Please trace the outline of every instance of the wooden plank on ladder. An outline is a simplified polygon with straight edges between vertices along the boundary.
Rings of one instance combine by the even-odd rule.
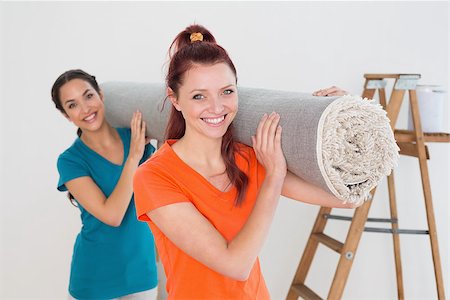
[[[345,285],[349,275],[350,271],[363,230],[364,232],[364,227],[372,201],[369,200],[355,210],[355,213],[348,232],[340,257],[327,299],[341,299]],[[372,198],[376,189],[376,188],[371,191]]]

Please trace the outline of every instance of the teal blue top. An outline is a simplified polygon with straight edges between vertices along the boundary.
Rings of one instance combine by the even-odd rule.
[[[81,214],[82,228],[76,239],[72,258],[69,288],[69,293],[76,299],[110,299],[151,289],[157,285],[157,270],[155,260],[155,249],[153,236],[147,224],[137,220],[134,198],[132,198],[120,227],[112,227],[102,222],[88,212],[78,203]],[[131,134],[130,129],[122,128],[116,128],[124,145],[124,159],[122,165],[112,163],[91,149],[78,138],[70,147],[59,156],[57,164],[60,177],[57,187],[59,191],[67,191],[65,183],[77,177],[90,176],[107,197],[112,193],[121,175],[124,165],[129,153]],[[144,162],[155,150],[153,146],[148,143],[140,163]]]

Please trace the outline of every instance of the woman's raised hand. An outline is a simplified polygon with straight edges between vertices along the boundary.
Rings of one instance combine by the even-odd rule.
[[[349,94],[348,92],[338,87],[334,86],[331,87],[323,89],[313,92],[312,96],[343,96]]]
[[[264,114],[259,123],[256,131],[256,135],[252,137],[252,144],[258,160],[264,167],[266,171],[266,176],[279,176],[284,180],[287,170],[286,160],[281,147],[281,139],[282,127],[279,125],[280,117],[279,113],[272,112],[270,115]]]
[[[146,143],[146,139],[145,135],[146,125],[144,120],[142,120],[142,113],[139,111],[134,112],[130,123],[131,133],[131,140],[129,154],[129,158],[136,160],[138,164],[143,155]]]

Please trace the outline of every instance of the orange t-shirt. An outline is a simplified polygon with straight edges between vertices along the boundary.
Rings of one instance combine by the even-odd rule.
[[[249,179],[247,191],[243,205],[235,207],[234,203],[237,192],[235,186],[226,192],[221,192],[210,183],[202,176],[180,159],[170,146],[177,140],[169,140],[148,160],[139,167],[134,177],[134,195],[138,219],[147,222],[155,238],[156,245],[167,276],[166,288],[170,299],[270,299],[268,291],[261,272],[259,259],[256,260],[247,281],[238,281],[218,273],[188,255],[171,242],[148,217],[146,213],[157,208],[179,202],[190,202],[210,221],[226,240],[231,241],[238,233],[246,222],[255,204],[259,189],[264,178],[265,170],[259,163],[252,148],[239,144],[239,151],[235,155],[236,163],[240,169],[246,173]]]

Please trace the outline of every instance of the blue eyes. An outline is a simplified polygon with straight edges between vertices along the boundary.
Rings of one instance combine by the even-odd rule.
[[[205,96],[201,94],[197,94],[193,96],[192,99],[197,100],[201,100],[205,98]],[[223,91],[223,95],[230,95],[235,92],[233,91],[235,90],[229,89],[228,89]]]

